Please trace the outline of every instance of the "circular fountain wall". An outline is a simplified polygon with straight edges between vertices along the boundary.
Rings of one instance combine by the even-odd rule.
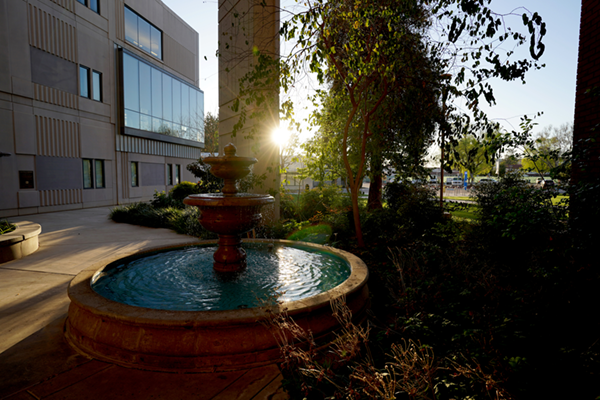
[[[245,240],[250,252],[253,246],[274,246],[273,252],[284,245],[288,248],[324,254],[329,258],[343,260],[349,270],[349,276],[339,285],[334,284],[295,298],[276,282],[274,291],[269,289],[265,292],[271,299],[274,292],[280,293],[280,303],[257,307],[247,297],[239,304],[235,301],[224,308],[237,308],[224,310],[212,303],[200,311],[191,311],[184,298],[183,304],[168,310],[157,308],[166,308],[151,302],[142,307],[114,301],[100,295],[92,287],[92,283],[102,276],[111,274],[118,265],[146,257],[153,257],[176,248],[156,248],[121,258],[107,261],[82,272],[72,281],[68,291],[71,302],[66,328],[66,339],[80,352],[94,358],[126,366],[152,370],[173,371],[210,371],[244,369],[279,361],[279,348],[273,332],[275,328],[267,323],[270,314],[285,312],[304,328],[312,331],[316,339],[326,341],[337,327],[337,321],[333,318],[329,304],[331,299],[344,295],[356,321],[363,320],[368,302],[367,269],[361,260],[349,253],[323,246],[286,241]],[[295,278],[300,272],[291,270],[290,278]],[[202,245],[215,245],[213,240]],[[245,273],[260,273],[251,269]],[[212,280],[204,276],[201,280],[207,281]]]

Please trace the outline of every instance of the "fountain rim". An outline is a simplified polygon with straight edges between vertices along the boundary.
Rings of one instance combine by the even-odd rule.
[[[350,253],[331,247],[310,243],[285,240],[251,239],[244,239],[244,243],[275,243],[296,248],[301,248],[317,250],[332,254],[345,260],[349,263],[351,270],[350,276],[338,286],[325,292],[304,299],[281,303],[275,306],[249,308],[245,309],[205,311],[187,311],[155,309],[133,306],[117,302],[104,297],[93,290],[91,284],[94,278],[110,265],[120,260],[134,257],[138,258],[158,252],[174,250],[191,246],[208,246],[217,244],[217,240],[198,241],[170,246],[151,246],[126,253],[119,254],[92,265],[79,273],[69,284],[68,295],[72,302],[89,309],[93,309],[96,314],[137,324],[169,326],[179,327],[183,325],[193,327],[221,325],[228,320],[232,325],[258,321],[266,318],[272,313],[280,313],[285,312],[289,315],[302,314],[321,308],[331,300],[343,295],[349,295],[361,289],[368,281],[369,273],[366,264],[358,257]]]
[[[273,196],[262,194],[240,194],[240,193],[229,195],[222,193],[210,193],[206,194],[194,194],[190,195],[183,200],[184,204],[194,206],[253,206],[272,204],[275,200]]]

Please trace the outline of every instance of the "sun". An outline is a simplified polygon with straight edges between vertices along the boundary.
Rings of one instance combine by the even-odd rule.
[[[287,144],[291,135],[291,131],[281,126],[279,126],[273,130],[272,136],[272,140],[279,145],[280,148],[284,148]]]

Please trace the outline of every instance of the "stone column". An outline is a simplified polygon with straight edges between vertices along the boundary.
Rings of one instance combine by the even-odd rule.
[[[258,175],[267,174],[262,186],[253,190],[258,193],[266,193],[279,190],[280,183],[279,170],[279,148],[271,139],[271,133],[279,123],[279,88],[275,85],[266,91],[270,100],[269,104],[260,106],[264,112],[262,118],[252,118],[251,113],[256,110],[255,104],[248,107],[244,127],[233,136],[234,125],[240,121],[240,110],[233,111],[232,106],[239,95],[240,79],[252,70],[257,62],[256,52],[278,59],[279,55],[279,0],[223,0],[219,6],[219,149],[222,155],[224,146],[231,142],[236,146],[238,156],[257,157],[258,163],[254,165],[253,174]],[[279,219],[279,196],[276,196],[276,202],[272,210],[265,210],[264,215],[267,219]],[[242,105],[245,99],[240,99]]]

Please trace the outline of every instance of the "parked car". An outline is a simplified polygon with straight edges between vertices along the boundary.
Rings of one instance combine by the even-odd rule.
[[[446,181],[446,185],[449,186],[462,186],[463,184],[463,180],[460,178],[455,177],[453,178],[448,178]]]
[[[476,184],[493,183],[497,183],[497,181],[495,179],[491,178],[481,178]]]

